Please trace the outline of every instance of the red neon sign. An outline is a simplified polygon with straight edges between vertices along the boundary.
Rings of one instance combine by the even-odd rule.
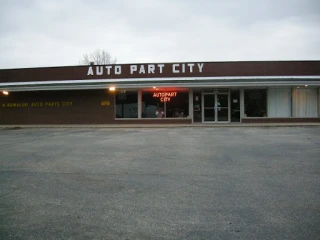
[[[153,95],[154,98],[160,98],[160,101],[163,102],[170,102],[171,97],[175,97],[177,96],[177,92],[154,92]]]

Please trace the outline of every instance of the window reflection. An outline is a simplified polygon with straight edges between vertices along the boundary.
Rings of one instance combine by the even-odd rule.
[[[160,98],[154,98],[152,92],[143,92],[142,95],[142,118],[161,118],[165,117],[164,110],[164,102],[162,102],[161,103]]]
[[[250,89],[244,91],[245,98],[245,114],[249,117],[266,117],[267,115],[267,104],[266,89]]]
[[[116,118],[138,118],[138,92],[136,91],[132,91],[122,90],[117,92],[115,98],[116,102]]]
[[[189,101],[188,92],[178,92],[176,97],[170,99],[170,102],[166,102],[166,117],[169,118],[179,118],[188,117],[189,109]]]
[[[142,118],[181,118],[188,117],[189,109],[189,99],[188,92],[181,92],[177,91],[173,92],[166,92],[162,91],[160,94],[156,94],[153,92],[142,92]],[[170,97],[162,97],[166,94]]]

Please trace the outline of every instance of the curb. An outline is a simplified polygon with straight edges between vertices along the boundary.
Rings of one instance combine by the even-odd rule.
[[[250,127],[320,127],[320,123],[275,123],[255,124],[249,123],[233,124],[227,123],[229,124],[127,124],[118,124],[96,125],[97,124],[91,125],[34,125],[0,125],[0,129],[9,129],[13,130],[29,128],[102,128],[100,129],[106,128],[110,129],[115,128],[219,128]]]

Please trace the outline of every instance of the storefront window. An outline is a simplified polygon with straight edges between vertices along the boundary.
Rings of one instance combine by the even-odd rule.
[[[138,93],[139,92],[135,91],[119,90],[121,91],[116,92],[115,98],[116,104],[116,118],[138,118]]]
[[[153,92],[143,92],[142,95],[142,118],[163,118],[165,117],[164,110],[164,102],[162,102],[161,103],[160,98],[154,98],[153,96]]]
[[[245,103],[245,113],[247,117],[266,117],[267,115],[267,104],[266,89],[247,89],[244,91]]]
[[[156,91],[152,92],[142,92],[142,118],[181,118],[188,117],[189,111],[189,96],[187,91],[184,92],[180,91]]]
[[[189,101],[188,92],[177,92],[177,93],[176,97],[172,98],[170,101],[166,102],[166,117],[168,118],[187,117],[189,112]]]

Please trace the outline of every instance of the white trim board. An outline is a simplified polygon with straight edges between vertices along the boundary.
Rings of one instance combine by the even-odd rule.
[[[42,81],[18,82],[4,82],[0,83],[0,87],[3,86],[10,86],[15,85],[13,86],[30,85],[40,85],[61,84],[65,84],[88,83],[110,83],[133,82],[156,82],[185,81],[209,81],[232,80],[320,80],[320,76],[249,76],[251,77],[243,76],[237,77],[193,77],[161,78],[132,78],[110,79],[95,79],[73,80],[64,80]]]

